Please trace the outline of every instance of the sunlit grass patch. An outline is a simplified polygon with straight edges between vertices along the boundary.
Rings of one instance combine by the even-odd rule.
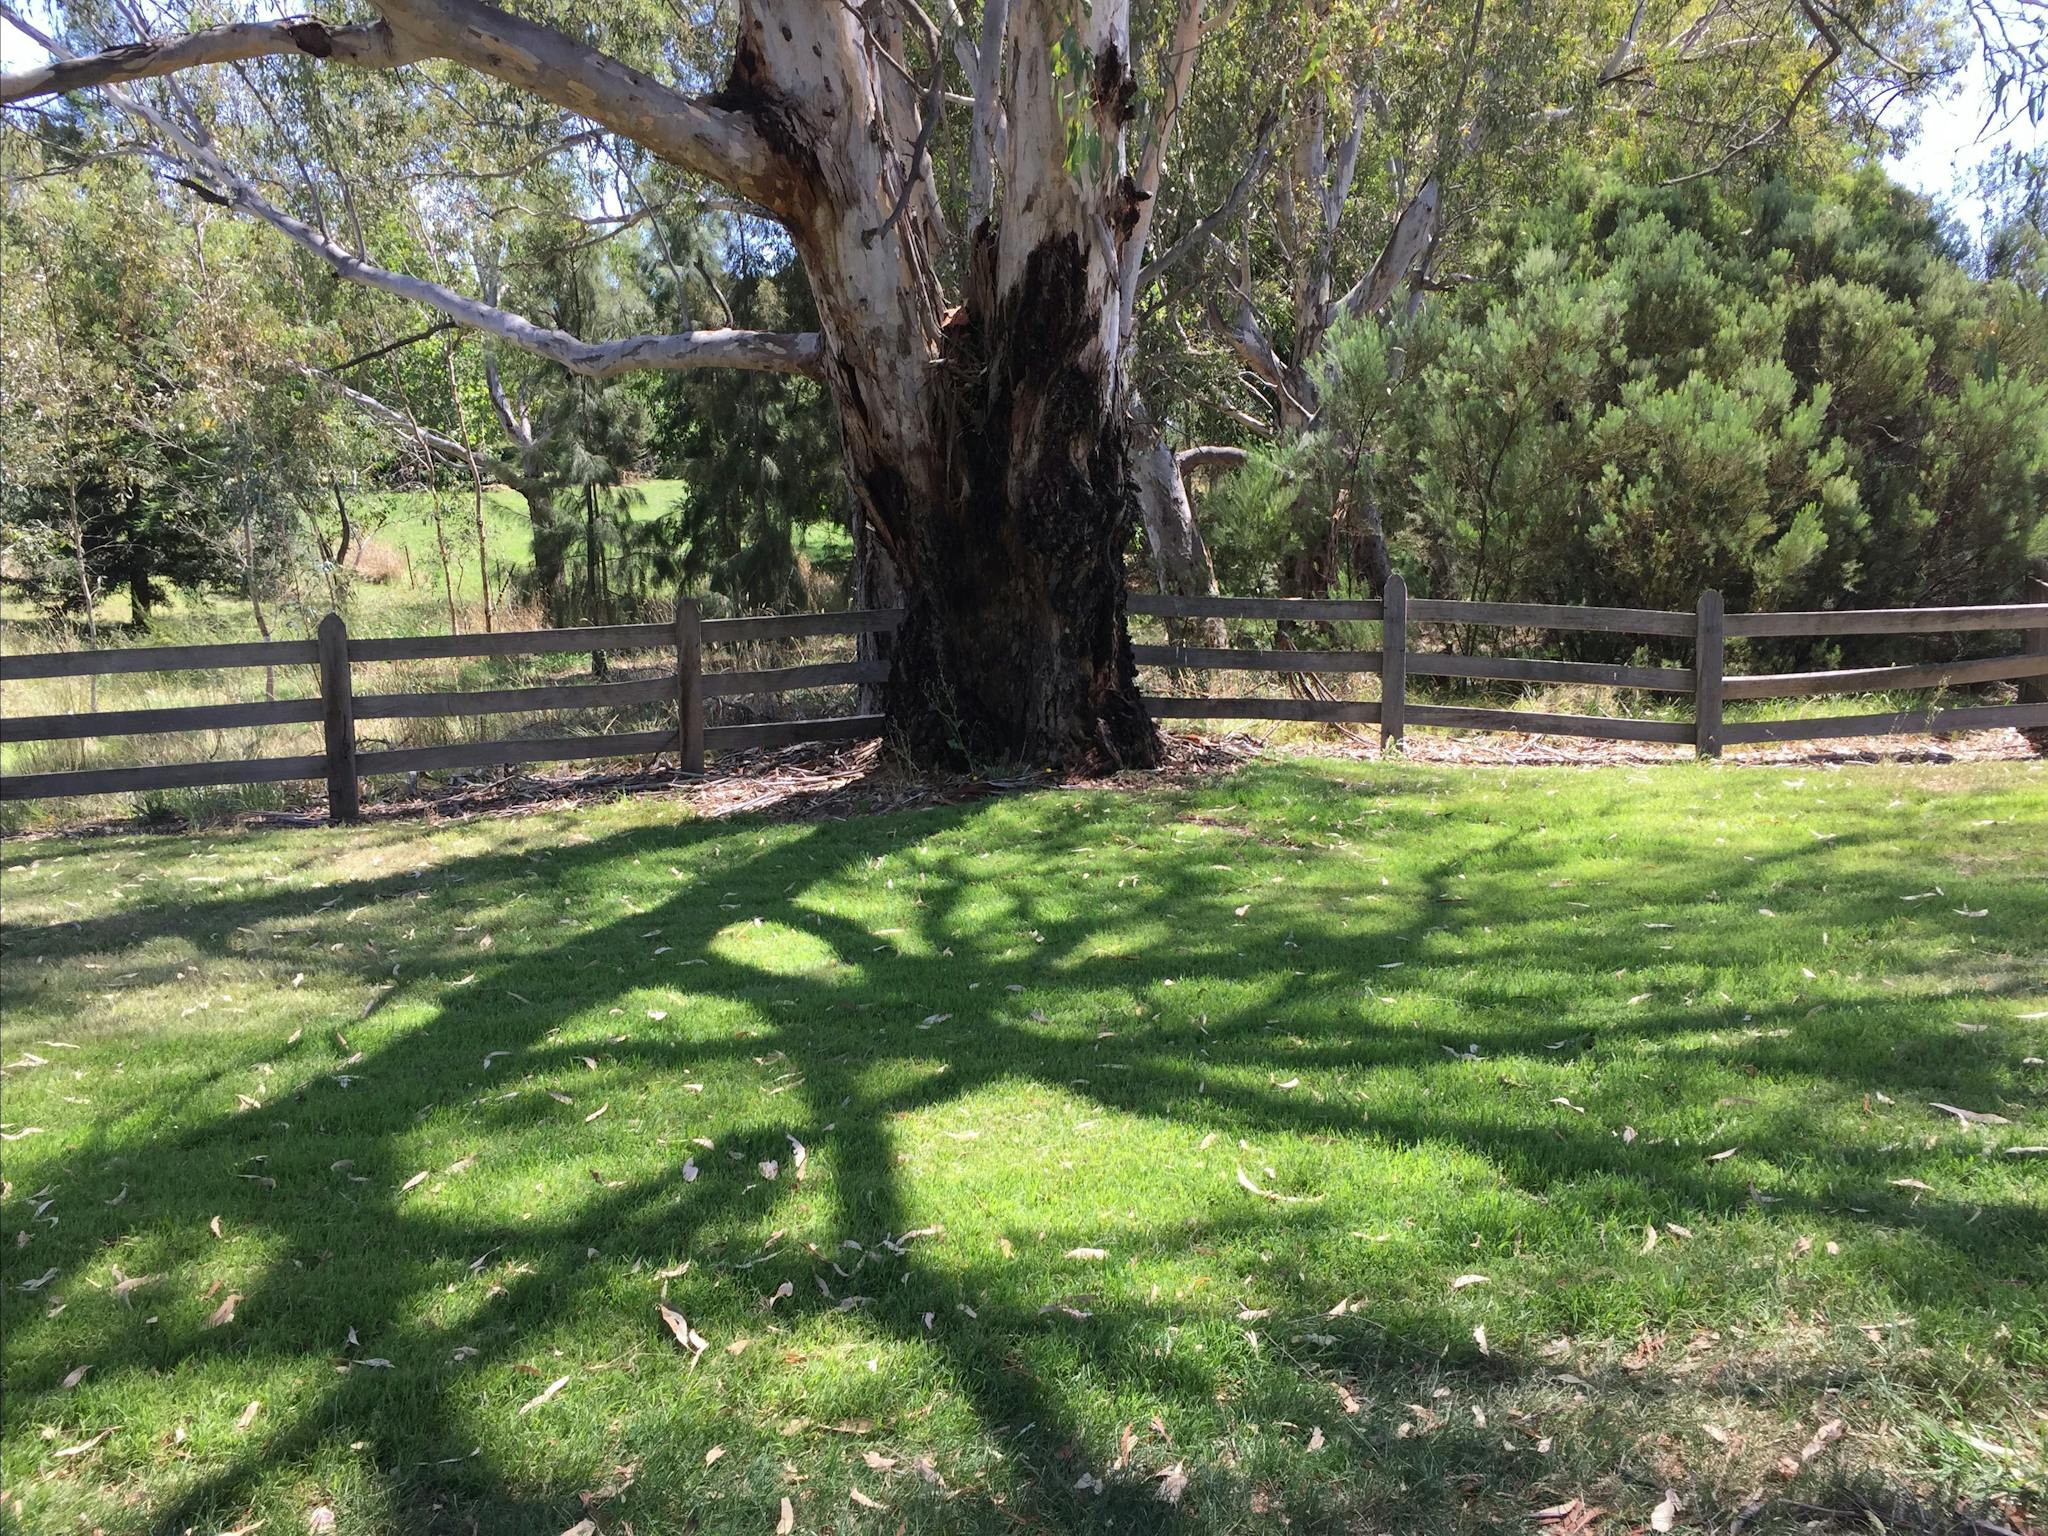
[[[461,825],[14,842],[5,856],[5,1512],[12,1529],[298,1529],[323,1506],[348,1530],[773,1529],[787,1497],[799,1530],[1215,1529],[1490,1530],[1576,1499],[1640,1526],[1671,1490],[1681,1524],[1783,1528],[1874,1496],[2014,1510],[2041,1485],[2048,1330],[2044,1093],[2048,1093],[2048,783],[2039,767],[1557,772],[1272,763],[1190,789],[1032,795],[851,822],[691,821],[662,799]],[[655,1310],[664,1297],[706,1346],[685,1353]]]

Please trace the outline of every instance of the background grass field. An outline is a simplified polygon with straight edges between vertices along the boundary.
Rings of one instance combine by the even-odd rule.
[[[1871,1500],[2007,1511],[2040,1496],[2048,1437],[2048,1162],[2013,1150],[2048,1142],[2048,777],[2039,763],[1940,769],[1485,771],[1274,763],[1188,788],[1030,795],[848,822],[697,821],[669,798],[463,825],[13,842],[5,870],[5,1511],[12,1530],[299,1530],[324,1506],[347,1532],[774,1531],[851,1530],[1495,1530],[1576,1498],[1634,1529],[1672,1494],[1678,1529],[1857,1527]],[[655,1311],[663,1295],[708,1346],[693,1361]]]

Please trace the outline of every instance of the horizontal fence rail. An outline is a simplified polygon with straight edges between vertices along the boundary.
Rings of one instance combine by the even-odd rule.
[[[686,599],[673,622],[442,636],[350,637],[338,615],[326,616],[316,640],[138,648],[0,657],[0,678],[8,681],[142,672],[285,666],[310,667],[319,692],[311,697],[243,703],[0,718],[0,735],[13,742],[172,734],[289,724],[322,724],[325,752],[261,758],[240,758],[0,776],[0,801],[324,778],[333,820],[352,819],[358,810],[361,777],[497,767],[518,764],[675,754],[685,771],[702,771],[705,750],[732,751],[813,741],[859,740],[881,734],[881,716],[869,715],[707,726],[703,708],[708,699],[777,695],[810,688],[886,683],[888,662],[874,659],[753,669],[705,670],[702,647],[820,636],[861,636],[891,632],[903,619],[899,609],[704,620]],[[453,691],[357,692],[358,668],[391,662],[665,650],[673,665],[623,679]],[[676,726],[400,748],[361,744],[360,722],[615,709],[674,702]]]
[[[1264,672],[1304,678],[1328,674],[1377,674],[1381,699],[1147,696],[1147,711],[1156,719],[1236,719],[1379,725],[1383,746],[1398,743],[1408,726],[1694,745],[1703,756],[1718,756],[1725,744],[2047,726],[2048,672],[2048,603],[1924,609],[1725,614],[1718,593],[1703,593],[1694,612],[1410,598],[1398,575],[1376,601],[1132,595],[1130,613],[1163,618],[1319,623],[1378,622],[1382,648],[1314,650],[1134,643],[1135,663],[1182,672]],[[2020,630],[2026,647],[2021,653],[1984,659],[1801,673],[1729,675],[1724,666],[1728,639],[1876,634],[1923,634]],[[1410,650],[1409,625],[1645,635],[1692,641],[1694,665],[1636,666]],[[1409,677],[1579,685],[1681,695],[1693,700],[1693,720],[1653,720],[1416,702],[1407,697]],[[2021,703],[1836,717],[1725,723],[1725,702],[1884,690],[1939,689],[1996,681],[2019,682]]]
[[[22,741],[161,734],[253,726],[315,722],[323,719],[324,703],[319,697],[218,705],[205,705],[16,717],[0,722],[0,727],[9,739]]]
[[[1731,615],[1727,620],[1730,637],[1788,637],[1932,633],[2041,628],[2048,625],[2048,604],[2017,604],[2009,605],[1880,610],[1834,610]]]
[[[317,641],[262,641],[254,642],[107,649],[0,656],[0,682],[63,677],[148,672],[285,666],[316,663],[319,653]]]
[[[1181,672],[1378,677],[1380,699],[1145,694],[1145,709],[1157,720],[1267,720],[1379,726],[1383,745],[1397,744],[1408,727],[1514,732],[1695,746],[1702,756],[1719,756],[1722,746],[1875,735],[2048,728],[2048,603],[1923,609],[1724,614],[1718,593],[1703,593],[1694,612],[1410,598],[1398,576],[1379,600],[1131,594],[1130,614],[1163,618],[1378,625],[1378,649],[1298,650],[1284,628],[1269,647],[1139,643],[1131,647],[1136,664]],[[357,815],[360,778],[550,762],[674,754],[684,771],[701,771],[706,752],[873,738],[885,729],[881,714],[709,726],[706,701],[816,688],[886,684],[891,666],[879,657],[752,669],[705,669],[702,647],[823,636],[886,636],[902,623],[902,609],[704,620],[686,599],[673,622],[469,635],[351,638],[338,615],[326,617],[315,640],[127,648],[0,657],[0,681],[237,668],[310,667],[315,695],[255,702],[33,715],[0,720],[0,735],[13,742],[166,735],[292,724],[321,724],[324,752],[0,776],[0,801],[324,778],[333,820]],[[2023,650],[1991,658],[1795,673],[1728,675],[1724,655],[1728,639],[2018,631]],[[356,692],[357,668],[390,662],[626,651],[666,651],[673,661],[617,678],[534,686],[423,692]],[[1693,665],[1621,665],[1410,650],[1409,625],[1636,634],[1692,641]],[[414,747],[359,746],[359,722],[623,708],[675,702],[675,726]],[[1408,677],[1548,683],[1687,695],[1693,720],[1654,720],[1419,702],[1409,698]],[[1950,688],[2005,681],[2019,684],[2021,702],[1799,719],[1725,722],[1726,701]]]

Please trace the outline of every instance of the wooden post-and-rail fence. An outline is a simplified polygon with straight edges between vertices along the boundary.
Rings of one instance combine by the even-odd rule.
[[[0,776],[0,800],[120,793],[169,788],[325,779],[331,821],[353,821],[360,813],[360,779],[369,776],[595,758],[674,754],[684,772],[702,772],[707,748],[723,750],[875,736],[882,719],[871,715],[706,727],[705,700],[887,680],[887,662],[852,661],[751,670],[704,670],[705,645],[888,631],[901,619],[900,609],[704,620],[695,601],[685,599],[672,622],[455,636],[351,637],[340,614],[328,613],[313,640],[78,651],[0,657],[0,682],[97,674],[313,665],[320,686],[317,696],[303,699],[0,718],[0,731],[9,742],[159,734],[285,724],[321,724],[324,750],[321,754],[205,761]],[[652,677],[453,692],[365,693],[356,689],[356,669],[363,664],[427,659],[637,650],[673,651],[674,667]],[[674,703],[677,725],[657,729],[368,750],[358,744],[361,722],[385,719],[476,716]]]
[[[1263,719],[1379,725],[1383,747],[1395,746],[1409,727],[1469,729],[1692,745],[1705,757],[1719,757],[1725,745],[1887,734],[1937,734],[1995,728],[2048,729],[2048,603],[1939,608],[1726,614],[1719,592],[1703,592],[1694,612],[1409,598],[1403,578],[1395,575],[1381,600],[1243,598],[1144,594],[1129,598],[1131,614],[1162,617],[1380,624],[1382,649],[1309,651],[1140,644],[1134,647],[1138,664],[1182,670],[1378,675],[1380,699],[1147,696],[1148,711],[1157,719]],[[1726,644],[1733,639],[2014,631],[2025,636],[2021,653],[1981,659],[1803,673],[1727,675]],[[1415,651],[1408,632],[1417,625],[1634,634],[1693,642],[1694,666],[1639,666]],[[1692,721],[1574,715],[1410,701],[1411,676],[1581,685],[1689,695],[1695,703]],[[2014,704],[1729,723],[1723,718],[1726,701],[1943,688],[2004,680],[2018,681],[2021,701]]]
[[[1727,745],[1883,734],[1937,734],[1994,728],[2048,729],[2048,603],[1946,608],[1726,614],[1718,592],[1702,593],[1695,612],[1413,599],[1395,576],[1382,600],[1245,598],[1133,594],[1133,616],[1379,624],[1379,650],[1310,650],[1135,644],[1139,665],[1180,671],[1377,675],[1380,699],[1145,694],[1154,719],[1278,720],[1377,725],[1389,748],[1411,727],[1486,730],[1688,745],[1713,758]],[[316,698],[0,718],[0,733],[12,742],[167,734],[256,726],[320,723],[322,753],[0,775],[0,801],[324,778],[332,821],[358,817],[362,777],[552,761],[674,754],[684,772],[702,772],[706,751],[876,737],[884,721],[874,714],[707,727],[707,700],[888,681],[886,659],[706,671],[703,650],[741,642],[890,632],[903,617],[897,609],[707,620],[685,599],[672,622],[462,636],[350,637],[340,615],[328,614],[313,640],[74,651],[0,657],[0,683],[83,675],[312,665],[320,683]],[[453,692],[358,693],[357,665],[407,660],[636,650],[673,652],[674,668],[651,677]],[[1727,675],[1726,644],[1743,638],[1967,632],[2019,631],[2020,653],[1972,660],[1783,674]],[[518,714],[673,702],[677,725],[657,729],[362,750],[359,725],[368,720]],[[1692,643],[1692,667],[1620,665],[1412,650],[1408,632],[1416,625],[1637,634]],[[1411,701],[1408,677],[1575,684],[1690,696],[1692,720],[1577,715]],[[1727,722],[1728,701],[1952,688],[1994,681],[2018,682],[2021,702],[1870,714]]]

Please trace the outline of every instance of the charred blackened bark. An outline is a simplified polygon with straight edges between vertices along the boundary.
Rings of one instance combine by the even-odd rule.
[[[851,602],[856,609],[887,609],[901,606],[903,591],[892,561],[876,539],[863,507],[849,489],[844,497],[846,520],[852,537]],[[856,659],[865,662],[894,662],[894,634],[886,631],[863,631],[856,639]],[[857,713],[869,715],[882,713],[886,703],[884,686],[863,682],[857,696]]]
[[[919,503],[903,495],[904,477],[885,465],[870,466],[867,483],[904,581],[906,619],[895,640],[887,713],[912,755],[927,761],[1025,761],[1103,767],[1155,764],[1157,736],[1139,698],[1126,627],[1122,566],[1138,513],[1126,424],[1097,370],[1099,325],[1076,239],[1063,235],[1042,243],[1027,258],[1023,278],[998,302],[982,284],[945,326],[932,436],[946,470],[939,496]]]

